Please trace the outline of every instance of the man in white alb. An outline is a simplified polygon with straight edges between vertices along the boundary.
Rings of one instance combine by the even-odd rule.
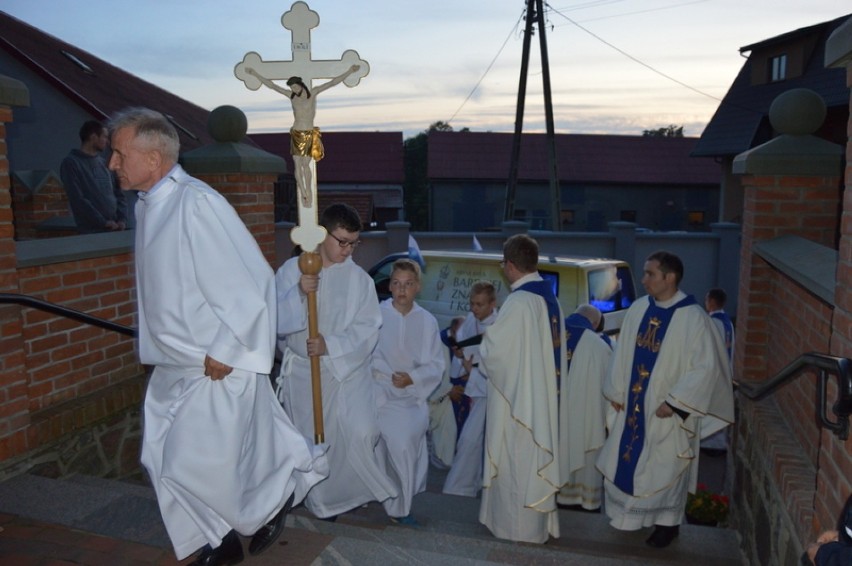
[[[281,532],[288,509],[328,473],[324,456],[312,450],[278,404],[268,378],[273,360],[275,337],[275,297],[272,271],[251,234],[226,199],[206,184],[189,176],[177,163],[180,142],[176,130],[162,114],[143,108],[132,108],[119,113],[110,123],[113,153],[109,163],[124,190],[138,190],[136,252],[140,362],[154,366],[145,397],[142,460],[154,487],[164,522],[179,561],[201,549],[193,565],[237,564],[244,556],[237,533],[253,536],[248,551],[256,555],[272,544]]]

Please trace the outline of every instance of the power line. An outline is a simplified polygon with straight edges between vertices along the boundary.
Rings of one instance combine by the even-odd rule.
[[[570,23],[612,49],[636,63],[665,78],[698,94],[702,95],[722,103],[722,99],[700,90],[669,75],[661,71],[628,53],[597,35],[556,9],[547,4],[547,8],[551,11],[561,16]]]
[[[487,75],[502,52],[509,40],[516,32],[520,23],[524,16],[524,10],[521,15],[515,23],[498,51],[480,78],[459,107],[447,121],[449,125],[455,117],[456,117],[465,105],[471,98]]]
[[[625,12],[587,19],[583,19],[584,23],[597,21],[633,15],[672,9],[694,4],[706,2],[708,0],[691,0],[685,2],[641,10],[637,10],[629,12]],[[608,4],[619,2],[623,0],[600,0],[597,2],[590,2],[586,4],[572,6],[569,8],[549,8],[554,11],[574,11],[589,8],[596,8]]]

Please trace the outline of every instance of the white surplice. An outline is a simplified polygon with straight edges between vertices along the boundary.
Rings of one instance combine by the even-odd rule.
[[[701,448],[706,448],[716,450],[727,450],[728,446],[728,429],[723,429],[709,436],[702,438],[700,445]],[[715,327],[722,337],[728,352],[728,359],[731,365],[732,373],[733,371],[734,339],[735,334],[732,328],[731,334],[731,343],[728,344],[726,338],[726,327],[722,320],[712,317],[717,313],[724,313],[724,308],[716,311],[708,312]]]
[[[723,341],[710,318],[698,304],[678,308],[670,322],[649,379],[641,413],[645,419],[645,437],[634,476],[634,494],[625,494],[613,484],[619,460],[622,456],[621,443],[627,412],[610,410],[608,417],[609,436],[599,454],[598,466],[605,476],[605,508],[613,527],[623,530],[633,530],[654,525],[674,526],[682,523],[687,493],[696,487],[699,439],[722,429],[733,421],[733,400],[729,365]],[[625,317],[610,372],[604,384],[604,394],[607,399],[624,405],[628,402],[634,354],[641,321],[649,305],[649,297],[643,297],[632,304]],[[657,418],[654,413],[664,401],[690,415],[684,420],[676,414],[668,418]],[[668,309],[686,297],[679,290],[673,298],[656,304]]]
[[[567,474],[567,480],[562,486],[556,501],[566,505],[580,505],[586,509],[592,510],[601,507],[603,477],[596,467],[596,459],[606,437],[606,408],[609,404],[603,396],[603,383],[609,369],[612,353],[610,346],[594,331],[586,330],[582,335],[573,352],[568,375],[562,390],[566,397],[560,408],[560,449],[562,474]],[[568,327],[567,332],[577,331]]]
[[[426,435],[429,423],[428,398],[440,382],[446,366],[446,351],[440,339],[437,322],[433,315],[415,303],[405,316],[392,306],[393,299],[386,299],[380,306],[383,321],[372,362],[379,428],[386,448],[386,465],[390,476],[396,480],[399,496],[383,501],[386,512],[392,517],[404,517],[409,515],[413,496],[425,490],[429,463]],[[407,372],[414,383],[402,389],[392,385],[391,376],[394,372]]]
[[[473,345],[463,348],[464,359],[472,359],[473,365],[463,394],[471,398],[470,410],[459,435],[451,467],[443,487],[443,493],[462,496],[475,497],[481,488],[482,484],[487,389],[487,383],[481,364],[480,345]],[[496,309],[481,322],[470,312],[458,329],[456,338],[459,342],[483,333],[496,320],[498,311]],[[454,356],[451,371],[452,377],[457,377],[465,372],[461,359]]]
[[[136,208],[136,269],[139,315],[139,350],[141,363],[155,366],[146,392],[141,460],[154,486],[163,519],[178,559],[183,559],[207,543],[216,548],[231,529],[250,536],[277,513],[292,493],[298,503],[311,486],[327,475],[324,456],[310,448],[305,438],[296,430],[276,400],[268,376],[273,360],[275,336],[275,296],[272,271],[245,225],[223,196],[176,166],[149,193],[141,193]],[[214,381],[203,375],[206,355],[235,369],[222,380]]]
[[[307,508],[318,517],[332,517],[371,501],[383,501],[397,495],[397,490],[384,471],[376,450],[380,437],[377,421],[370,363],[371,355],[377,342],[381,318],[373,281],[351,258],[322,269],[317,293],[318,331],[324,337],[327,353],[320,358],[325,442],[328,446],[329,477],[311,490],[305,500]],[[301,275],[297,258],[292,258],[280,267],[276,275],[279,347],[283,357],[278,381],[280,398],[297,428],[310,439],[314,434],[310,364],[306,348],[308,334],[307,299],[297,286]]]
[[[550,536],[559,537],[559,528],[555,495],[561,486],[558,454],[557,397],[556,371],[550,318],[545,302],[539,295],[524,291],[513,291],[507,298],[494,323],[486,332],[480,350],[488,383],[484,470],[480,520],[496,537],[517,541],[544,543]],[[528,275],[512,284],[512,289],[540,278],[537,273]],[[564,318],[560,312],[556,324],[564,325]],[[559,371],[564,369],[564,346]]]

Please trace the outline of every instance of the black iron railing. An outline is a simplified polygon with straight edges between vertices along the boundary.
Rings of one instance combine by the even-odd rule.
[[[816,353],[806,353],[785,367],[773,378],[765,382],[734,381],[739,391],[751,400],[759,400],[783,384],[799,375],[801,370],[808,367],[818,368],[818,396],[817,419],[819,425],[831,431],[841,439],[846,440],[849,434],[849,417],[852,412],[852,360]],[[830,420],[827,414],[826,405],[828,380],[832,375],[837,378],[838,399],[831,408],[837,420]]]
[[[65,307],[26,295],[7,293],[0,293],[0,304],[17,304],[55,314],[105,329],[117,332],[134,338],[137,334],[136,329],[119,324],[79,311]]]

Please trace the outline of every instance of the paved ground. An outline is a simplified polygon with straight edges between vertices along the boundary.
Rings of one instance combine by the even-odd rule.
[[[381,506],[375,503],[345,514],[335,524],[314,519],[304,508],[297,509],[288,517],[287,526],[278,542],[260,557],[246,557],[244,564],[255,566],[289,565],[428,564],[462,564],[480,566],[495,564],[545,564],[584,565],[699,564],[706,566],[740,563],[734,531],[704,527],[683,526],[680,537],[669,549],[655,550],[643,545],[648,532],[620,533],[608,527],[604,515],[560,510],[563,536],[544,545],[527,545],[495,540],[477,520],[478,500],[439,494],[445,473],[431,469],[429,491],[415,498],[414,513],[422,525],[417,530],[390,524]],[[0,483],[0,563],[4,566],[57,565],[127,566],[188,564],[192,560],[176,561],[161,521],[151,488],[79,476],[58,480],[24,474]],[[701,475],[704,482],[721,489],[726,466],[723,458],[705,458]]]

